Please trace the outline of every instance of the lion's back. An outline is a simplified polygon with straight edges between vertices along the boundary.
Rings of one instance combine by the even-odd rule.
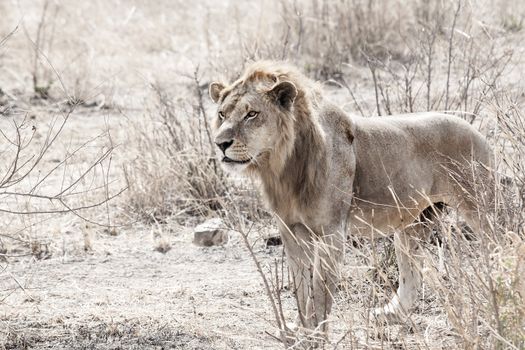
[[[457,161],[473,159],[486,164],[490,164],[490,149],[486,140],[474,127],[458,116],[434,112],[427,112],[392,116],[364,118],[354,118],[359,140],[365,143],[364,148],[373,149],[379,148],[378,152],[395,153],[401,152],[416,157],[427,157],[431,155],[440,155]]]
[[[490,165],[490,150],[484,137],[473,127],[458,117],[437,113],[424,113],[420,114],[364,118],[352,118],[355,125],[355,136],[354,149],[356,156],[356,167],[354,185],[354,192],[356,196],[369,202],[390,205],[398,204],[392,197],[392,190],[396,193],[397,199],[406,205],[410,205],[418,193],[437,194],[446,190],[450,184],[450,174],[470,166],[469,162],[473,160]]]

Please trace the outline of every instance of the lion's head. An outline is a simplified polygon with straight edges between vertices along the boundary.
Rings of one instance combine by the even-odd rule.
[[[239,79],[230,85],[215,82],[210,84],[209,91],[211,99],[218,104],[217,115],[214,121],[215,142],[220,151],[223,165],[228,169],[238,172],[260,169],[268,167],[277,172],[281,169],[286,159],[292,151],[295,137],[294,124],[299,106],[304,95],[301,83],[296,80],[300,75],[288,70],[286,65],[276,65],[270,62],[259,62],[249,67]]]

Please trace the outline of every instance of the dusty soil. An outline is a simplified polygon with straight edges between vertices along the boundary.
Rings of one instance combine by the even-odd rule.
[[[5,348],[25,347],[44,349],[71,348],[113,349],[126,348],[143,349],[148,348],[213,349],[278,348],[263,331],[272,331],[270,310],[261,283],[246,251],[239,243],[230,243],[227,247],[201,248],[191,244],[191,232],[181,227],[174,227],[168,239],[172,247],[166,254],[155,251],[152,235],[148,230],[126,230],[113,237],[102,233],[93,238],[93,252],[85,253],[80,250],[44,260],[30,258],[11,261],[2,280],[2,290],[14,286],[12,276],[24,287],[6,298],[1,308],[1,320],[8,328],[2,334]],[[279,255],[280,248],[258,252],[265,260]],[[64,239],[74,241],[83,239],[68,231]]]

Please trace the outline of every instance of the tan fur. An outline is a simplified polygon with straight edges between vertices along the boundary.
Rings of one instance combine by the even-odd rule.
[[[474,229],[482,229],[474,217],[477,205],[464,194],[473,192],[474,177],[490,163],[490,150],[484,138],[466,122],[455,116],[434,113],[368,118],[351,117],[325,99],[319,86],[290,66],[273,62],[257,62],[247,68],[244,74],[231,85],[213,84],[210,88],[210,95],[226,118],[215,120],[215,139],[218,145],[233,142],[224,154],[231,159],[250,161],[246,164],[224,164],[228,169],[251,175],[260,179],[264,195],[278,219],[298,302],[298,324],[308,329],[326,330],[326,321],[331,308],[348,228],[350,235],[375,236],[394,233],[400,273],[400,288],[390,303],[374,311],[374,315],[391,319],[403,316],[412,307],[420,281],[419,261],[416,253],[418,248],[412,237],[424,235],[421,225],[414,223],[423,210],[438,201],[457,207]],[[249,111],[260,112],[253,120],[244,120]]]

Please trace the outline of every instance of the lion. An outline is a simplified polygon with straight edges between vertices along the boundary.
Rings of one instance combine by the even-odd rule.
[[[485,179],[491,165],[491,150],[485,138],[467,122],[457,116],[435,112],[418,113],[380,117],[362,117],[350,116],[325,98],[321,86],[290,65],[280,62],[261,61],[251,64],[233,84],[214,82],[209,85],[209,96],[218,106],[213,128],[215,140],[224,167],[229,171],[258,178],[266,201],[276,216],[285,251],[298,308],[298,326],[325,334],[344,254],[344,245],[347,235],[375,237],[393,234],[399,273],[399,287],[389,303],[373,310],[372,315],[391,321],[403,320],[414,305],[421,282],[421,257],[418,241],[429,235],[425,221],[418,219],[439,203],[455,207],[475,232],[482,230],[484,223],[477,217],[478,207],[472,196],[478,175]]]

